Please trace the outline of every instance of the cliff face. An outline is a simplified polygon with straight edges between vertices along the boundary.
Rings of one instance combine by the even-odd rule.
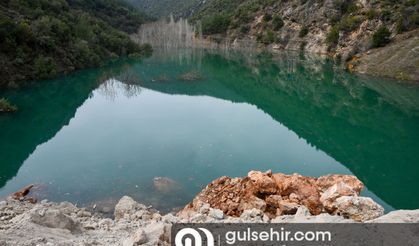
[[[327,54],[343,62],[347,62],[355,56],[376,47],[384,46],[388,43],[398,39],[399,35],[412,30],[417,30],[419,23],[419,1],[415,0],[400,1],[384,0],[369,1],[365,0],[294,0],[270,1],[248,0],[241,1],[207,0],[202,3],[192,16],[191,20],[196,23],[201,23],[203,34],[217,41],[222,39],[232,44],[240,44],[242,40],[255,43],[260,47],[266,47],[274,49],[303,50],[307,52]],[[416,77],[410,74],[411,69],[399,69],[409,73],[403,77],[388,72],[385,76],[403,79],[411,79]],[[409,50],[409,54],[399,54],[404,57],[414,55]],[[418,71],[418,63],[409,65],[414,65]],[[396,66],[404,65],[397,62]],[[370,69],[365,69],[367,74]],[[408,38],[414,38],[414,34]]]

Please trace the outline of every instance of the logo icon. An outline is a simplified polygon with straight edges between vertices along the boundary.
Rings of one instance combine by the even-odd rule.
[[[198,246],[202,246],[203,242],[203,240],[200,233],[196,230],[192,228],[183,228],[176,234],[175,241],[175,246],[191,246],[193,245]],[[211,232],[208,230],[204,228],[197,228],[204,233],[207,240],[207,246],[214,246],[214,238]],[[184,245],[183,242],[183,238],[184,240]]]

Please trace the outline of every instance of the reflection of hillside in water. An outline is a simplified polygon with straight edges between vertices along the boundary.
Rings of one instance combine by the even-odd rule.
[[[143,73],[145,87],[171,94],[206,95],[238,102],[245,102],[255,105],[292,130],[311,144],[322,150],[347,167],[364,182],[369,189],[388,203],[397,208],[415,208],[419,206],[419,201],[410,199],[419,184],[413,174],[419,172],[419,168],[414,164],[418,161],[417,142],[419,135],[419,87],[401,85],[391,81],[356,77],[333,67],[330,62],[312,57],[303,57],[290,53],[282,54],[278,57],[260,56],[243,56],[235,54],[213,54],[200,51],[193,54],[187,62],[174,64],[176,60],[168,59],[168,64],[162,64],[162,71],[173,79],[165,83],[153,82],[152,78],[158,75]],[[190,70],[199,70],[207,80],[187,84],[183,81],[176,80],[176,74]],[[178,66],[177,70],[170,70],[174,66]]]
[[[419,158],[416,141],[419,137],[419,87],[402,85],[390,81],[368,78],[360,78],[335,69],[331,63],[323,59],[291,53],[284,53],[278,56],[261,55],[249,51],[245,56],[235,52],[195,50],[186,49],[174,52],[156,52],[148,61],[117,64],[101,69],[82,72],[72,76],[20,91],[10,92],[6,95],[9,99],[19,105],[20,112],[12,116],[0,117],[0,127],[8,131],[0,131],[0,188],[16,174],[19,168],[36,147],[52,138],[63,126],[68,124],[75,114],[78,107],[84,103],[101,81],[107,81],[96,90],[111,99],[116,96],[117,86],[122,86],[125,96],[141,96],[141,86],[170,94],[205,95],[237,102],[249,103],[256,106],[309,142],[347,167],[364,182],[369,189],[386,202],[396,208],[418,208],[419,199],[412,197],[419,183],[414,175],[419,169],[415,164]],[[186,81],[179,79],[179,75],[191,72],[199,73],[202,78],[195,81]],[[116,81],[124,81],[122,85]]]
[[[82,71],[77,73],[72,76],[66,77],[52,81],[39,82],[36,86],[15,91],[10,91],[5,94],[0,95],[8,98],[19,106],[19,110],[16,114],[10,115],[2,115],[0,118],[0,129],[5,129],[0,132],[0,188],[4,186],[8,180],[16,175],[20,167],[24,162],[35,150],[37,146],[51,139],[63,126],[68,125],[70,121],[74,116],[78,108],[91,96],[91,92],[98,87],[99,84],[117,74],[123,74],[123,71],[129,69],[129,64],[122,62],[102,69]]]

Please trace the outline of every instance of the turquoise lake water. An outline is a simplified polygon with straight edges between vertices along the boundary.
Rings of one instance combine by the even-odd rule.
[[[21,90],[1,92],[0,97],[6,97],[20,108],[16,114],[0,115],[0,196],[5,196],[31,183],[38,184],[35,192],[40,199],[45,198],[55,201],[67,200],[81,205],[104,204],[111,207],[122,195],[127,194],[144,203],[164,211],[183,206],[210,181],[220,176],[245,176],[249,170],[261,170],[317,176],[333,173],[354,174],[366,184],[364,195],[372,197],[388,210],[419,208],[419,144],[419,86],[401,84],[396,81],[358,76],[347,73],[328,60],[292,53],[274,55],[198,50],[180,50],[175,51],[157,51],[152,57],[141,60],[123,60],[114,62],[102,68],[82,71],[54,80],[40,82]],[[155,177],[164,177],[164,184],[154,182]]]

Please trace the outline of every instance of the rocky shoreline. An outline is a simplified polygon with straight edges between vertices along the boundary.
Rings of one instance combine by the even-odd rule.
[[[296,174],[291,175],[273,174],[269,171],[264,173],[252,170],[247,177],[241,178],[222,177],[213,181],[195,197],[193,201],[177,213],[161,214],[153,208],[139,203],[127,196],[122,197],[115,207],[113,218],[108,218],[103,214],[90,211],[86,208],[79,208],[68,202],[57,203],[44,200],[38,203],[16,200],[12,196],[0,202],[0,246],[7,245],[170,245],[170,227],[175,223],[278,223],[354,223],[358,222],[373,223],[419,223],[419,210],[403,210],[393,211],[385,215],[382,207],[369,198],[358,196],[364,185],[356,177],[347,175],[329,175],[318,178],[307,177]]]

